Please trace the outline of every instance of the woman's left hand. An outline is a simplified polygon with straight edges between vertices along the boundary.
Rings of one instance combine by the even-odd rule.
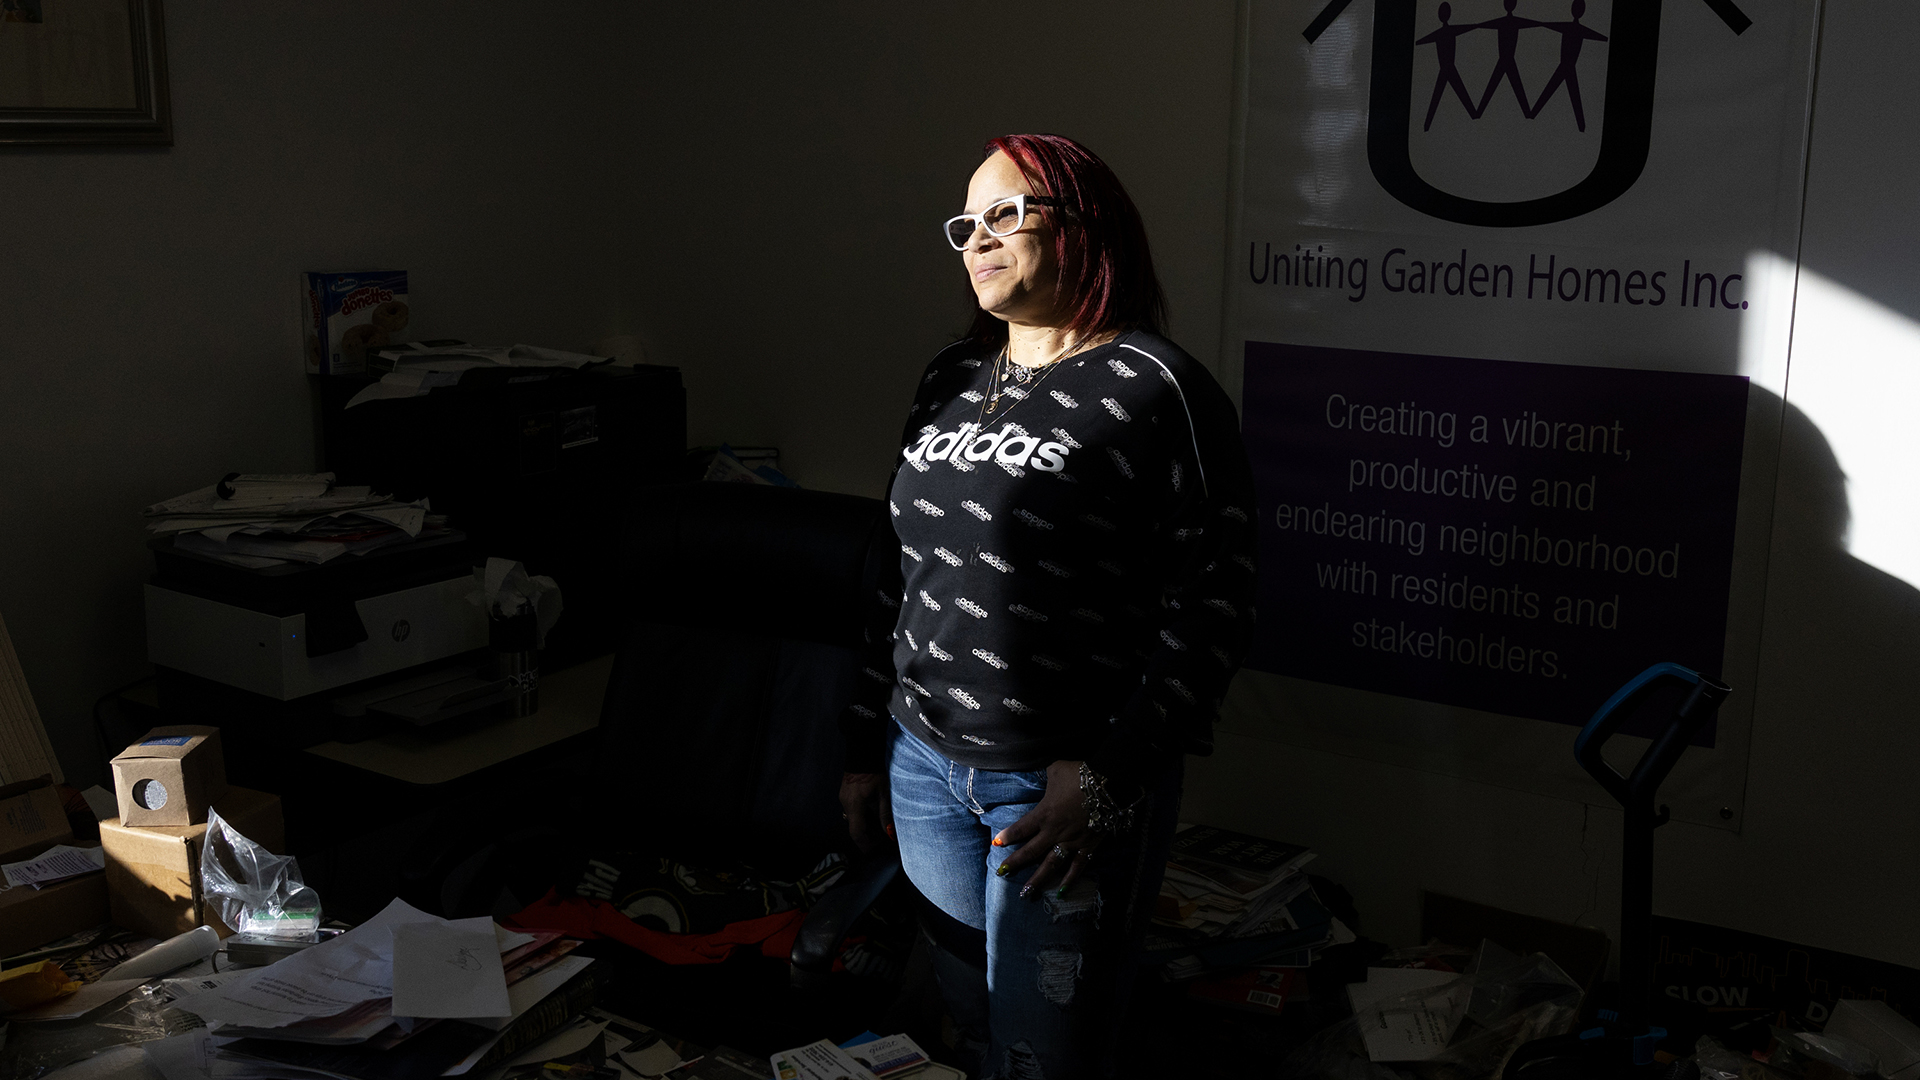
[[[1004,878],[1030,865],[1038,865],[1021,891],[1021,897],[1032,897],[1048,887],[1063,891],[1091,869],[1089,865],[1102,836],[1089,828],[1084,796],[1079,784],[1080,761],[1055,761],[1047,770],[1047,786],[1038,804],[1020,819],[992,839],[995,847],[1012,846],[1019,848],[1001,863],[996,873]]]

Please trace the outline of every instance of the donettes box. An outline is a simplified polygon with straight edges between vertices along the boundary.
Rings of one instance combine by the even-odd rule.
[[[410,318],[407,271],[383,270],[356,272],[305,272],[300,275],[302,333],[307,373],[319,375],[359,374],[365,371],[368,352],[399,342]]]

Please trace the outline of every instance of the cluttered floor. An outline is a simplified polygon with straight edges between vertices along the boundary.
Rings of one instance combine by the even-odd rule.
[[[788,963],[793,937],[761,933],[796,918],[735,919],[713,934],[671,933],[573,889],[506,915],[443,919],[396,898],[350,925],[264,934],[243,885],[273,884],[281,923],[297,921],[304,886],[287,878],[285,866],[232,830],[211,849],[235,873],[204,886],[242,933],[225,938],[208,925],[162,940],[107,926],[4,960],[0,975],[0,1080],[390,1080],[458,1076],[489,1080],[948,1080],[979,1074],[944,1015],[909,888],[900,880],[847,939],[831,976],[796,987]],[[1903,1074],[1920,1056],[1920,1029],[1882,1001],[1837,1000],[1819,1032],[1769,1009],[1668,1011],[1690,1025],[1636,1064],[1607,1056],[1611,989],[1599,983],[1611,945],[1599,933],[1430,895],[1423,920],[1435,939],[1399,950],[1368,938],[1350,897],[1336,882],[1306,873],[1307,849],[1202,825],[1178,834],[1125,1023],[1121,1076],[1205,1079],[1273,1076],[1346,1080],[1453,1080],[1520,1075],[1526,1061],[1584,1064],[1530,1075],[1697,1080],[1822,1080]],[[92,870],[52,853],[5,867],[16,889],[80,880]],[[766,905],[769,883],[733,882]]]
[[[784,885],[672,864],[627,866],[622,888],[679,911],[674,929],[629,903],[636,920],[577,886],[503,917],[442,918],[397,898],[345,925],[316,926],[318,902],[293,861],[272,854],[211,812],[200,856],[205,907],[244,931],[228,938],[206,925],[165,939],[107,925],[8,959],[0,973],[0,1008],[8,1022],[0,1059],[3,1080],[118,1076],[197,1080],[324,1076],[379,1080],[464,1074],[496,1080],[568,1071],[579,1080],[710,1080],[787,1075],[803,1080],[842,1063],[843,1052],[882,1076],[966,1076],[934,983],[910,888],[899,878],[842,946],[832,976],[800,990],[790,984],[791,934],[764,942],[755,934],[793,919],[740,917],[775,905],[797,910],[833,887],[835,873]],[[1355,919],[1343,890],[1303,874],[1307,850],[1199,826],[1182,833],[1128,1021],[1130,1068],[1156,1076],[1242,1076],[1270,1069],[1292,1047],[1343,1012],[1339,973],[1370,947],[1347,928]],[[82,880],[97,867],[62,863],[60,846],[10,869],[26,889]],[[623,871],[595,860],[591,881],[611,888]]]

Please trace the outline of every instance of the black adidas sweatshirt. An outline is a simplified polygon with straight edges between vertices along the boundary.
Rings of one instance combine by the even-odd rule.
[[[1059,759],[1083,759],[1104,774],[1130,781],[1151,761],[1211,750],[1211,719],[1246,649],[1254,616],[1254,497],[1233,405],[1205,368],[1167,340],[1137,331],[1053,365],[1025,386],[1007,380],[991,413],[994,346],[965,340],[941,352],[927,370],[910,413],[889,494],[890,513],[900,546],[900,577],[882,584],[868,636],[872,653],[863,689],[844,719],[850,771],[879,771],[889,715],[952,762],[992,770],[1038,770]]]

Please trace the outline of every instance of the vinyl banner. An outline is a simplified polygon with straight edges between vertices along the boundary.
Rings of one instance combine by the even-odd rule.
[[[1675,662],[1737,682],[1717,735],[1724,775],[1699,797],[1720,824],[1736,813],[1752,684],[1793,294],[1817,4],[1801,0],[1250,0],[1243,14],[1236,209],[1229,241],[1225,376],[1237,387],[1262,502],[1261,624],[1249,667],[1286,678],[1243,678],[1225,714],[1230,727],[1423,766],[1502,777],[1566,739],[1537,723],[1582,724],[1615,687],[1653,662]]]
[[[1252,343],[1245,378],[1251,454],[1261,461],[1263,611],[1285,613],[1265,623],[1250,664],[1264,670],[1512,715],[1577,724],[1654,656],[1674,657],[1715,673],[1721,669],[1747,384],[1741,377],[1542,365]]]

